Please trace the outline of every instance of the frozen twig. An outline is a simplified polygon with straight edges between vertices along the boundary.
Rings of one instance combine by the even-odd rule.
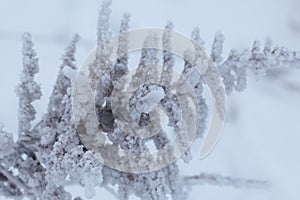
[[[262,188],[266,188],[270,187],[270,183],[268,181],[262,180],[247,179],[239,178],[235,178],[227,176],[223,176],[218,174],[213,174],[203,173],[199,175],[187,176],[183,177],[182,180],[185,186],[202,185],[210,185],[223,186],[227,186],[237,188],[258,188],[256,189]]]

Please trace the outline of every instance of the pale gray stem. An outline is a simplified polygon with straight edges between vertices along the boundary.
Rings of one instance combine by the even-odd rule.
[[[184,184],[182,184],[187,186],[200,185],[206,185],[204,184],[210,185],[223,186],[227,186],[237,188],[254,188],[259,189],[264,188],[268,188],[270,187],[270,183],[268,181],[262,180],[245,179],[241,178],[233,178],[228,176],[224,176],[217,174],[213,174],[203,173],[199,175],[189,176],[187,176],[183,177],[182,180]]]

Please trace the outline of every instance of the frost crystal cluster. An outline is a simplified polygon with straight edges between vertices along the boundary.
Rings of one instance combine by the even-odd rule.
[[[201,184],[227,185],[237,187],[249,187],[266,183],[265,182],[230,178],[215,174],[199,174],[187,177],[182,176],[176,162],[162,169],[146,173],[132,173],[119,171],[102,164],[94,153],[85,148],[78,135],[73,121],[72,104],[71,100],[73,83],[77,68],[75,57],[76,46],[79,41],[79,35],[74,36],[62,57],[62,61],[50,99],[47,112],[34,127],[30,126],[35,118],[36,111],[32,103],[40,98],[42,94],[39,84],[35,82],[34,77],[39,71],[39,64],[30,33],[25,33],[23,37],[23,69],[20,76],[20,82],[16,89],[19,100],[18,127],[18,140],[14,142],[12,133],[8,132],[0,124],[0,192],[2,196],[18,199],[26,197],[30,199],[58,200],[81,199],[81,197],[74,197],[66,190],[66,186],[76,184],[85,188],[85,198],[93,198],[98,186],[105,188],[120,200],[127,200],[132,195],[144,200],[163,200],[167,199],[180,200],[187,199],[189,185]],[[125,13],[121,22],[119,46],[117,51],[119,58],[109,66],[111,49],[107,40],[111,35],[109,25],[111,1],[104,1],[100,9],[98,21],[97,53],[95,61],[90,68],[90,76],[101,76],[100,81],[91,83],[97,88],[96,107],[100,129],[105,131],[111,143],[118,145],[120,149],[132,152],[142,152],[149,151],[149,144],[158,149],[166,145],[170,139],[164,130],[145,141],[123,132],[115,127],[116,121],[112,113],[111,94],[113,90],[122,90],[121,86],[116,83],[129,71],[128,39],[130,15]],[[176,130],[180,131],[177,123],[182,114],[178,99],[165,88],[146,84],[156,82],[168,87],[172,85],[173,70],[176,64],[175,56],[172,52],[171,35],[174,25],[168,21],[162,40],[164,49],[161,55],[156,49],[147,47],[156,45],[158,40],[151,32],[145,40],[137,68],[130,84],[130,88],[138,88],[129,103],[130,117],[140,126],[145,126],[152,120],[156,120],[149,114],[150,109],[149,105],[145,104],[146,98],[156,103],[160,102],[165,111],[169,125]],[[215,36],[210,56],[219,69],[228,95],[234,91],[240,92],[246,88],[247,80],[247,73],[252,72],[259,77],[278,65],[283,66],[300,67],[300,53],[282,47],[274,46],[271,40],[267,40],[263,46],[257,40],[249,50],[242,51],[232,50],[224,61],[222,56],[224,37],[219,31]],[[206,129],[209,108],[203,93],[205,83],[201,77],[194,69],[192,64],[185,61],[181,73],[190,83],[197,96],[199,122],[198,135],[200,139]],[[204,48],[204,43],[201,38],[199,29],[195,28],[192,32],[191,37],[200,47]],[[186,51],[186,55],[195,58],[201,56],[197,48],[195,52]],[[188,163],[192,158],[190,152],[186,152],[181,159]],[[156,66],[161,59],[162,67],[160,71],[155,67],[147,69],[143,66]],[[105,69],[105,73],[99,75],[99,69]]]

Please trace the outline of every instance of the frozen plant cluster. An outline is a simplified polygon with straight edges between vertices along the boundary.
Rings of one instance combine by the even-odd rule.
[[[71,99],[72,95],[72,86],[77,69],[75,57],[76,46],[79,41],[79,36],[75,35],[66,49],[62,57],[62,61],[50,99],[47,112],[35,127],[31,127],[32,122],[35,118],[36,111],[32,103],[40,98],[42,94],[39,84],[35,82],[34,77],[39,71],[39,64],[30,33],[24,33],[23,38],[23,70],[20,76],[20,83],[15,90],[19,99],[18,128],[18,140],[14,142],[12,133],[8,132],[0,124],[0,194],[8,198],[19,199],[26,197],[30,199],[58,200],[83,199],[80,197],[74,197],[66,190],[66,186],[76,184],[85,188],[85,198],[93,198],[97,187],[105,188],[120,200],[127,200],[132,195],[144,200],[162,200],[169,199],[178,200],[187,199],[189,187],[195,184],[208,184],[239,187],[250,187],[264,185],[265,181],[257,181],[226,177],[216,174],[201,174],[187,177],[183,177],[176,162],[162,169],[151,172],[138,174],[118,171],[102,164],[91,151],[85,148],[78,136],[73,120]],[[124,14],[121,24],[118,53],[119,57],[113,65],[108,66],[110,51],[109,46],[106,42],[111,35],[109,27],[111,1],[104,1],[100,9],[98,21],[97,53],[95,61],[91,67],[90,76],[99,76],[99,69],[105,69],[98,84],[97,107],[99,128],[107,132],[109,140],[123,150],[135,152],[147,151],[147,142],[126,134],[115,127],[115,122],[110,101],[111,94],[114,89],[123,89],[116,85],[118,80],[128,73],[128,63],[129,57],[126,53],[128,48],[128,37],[125,32],[129,30],[130,14]],[[247,80],[247,74],[252,71],[254,75],[262,76],[275,67],[280,66],[300,67],[300,53],[273,45],[272,40],[267,40],[263,46],[257,40],[249,50],[242,51],[232,50],[226,59],[223,59],[223,49],[224,37],[221,33],[217,33],[212,46],[211,57],[219,69],[228,95],[234,91],[242,91],[246,88]],[[146,47],[157,43],[156,35],[150,35],[146,38],[137,69],[130,84],[130,88],[136,88],[142,83],[158,82],[168,87],[172,85],[173,69],[175,65],[175,57],[172,53],[171,34],[174,25],[169,21],[165,27],[165,32],[163,36],[163,45],[164,49],[162,59],[163,66],[161,72],[155,68],[145,69],[145,65],[156,65],[160,59],[157,50]],[[131,117],[141,126],[146,126],[150,121],[149,108],[141,102],[146,95],[152,95],[153,101],[160,102],[165,109],[171,127],[180,132],[177,122],[180,117],[180,106],[175,96],[158,87],[145,87],[140,88],[137,92],[136,98],[132,98],[130,102]],[[189,81],[197,95],[197,99],[199,118],[199,129],[197,133],[200,139],[206,128],[206,123],[209,109],[203,94],[204,82],[200,75],[195,72],[191,63],[185,62],[183,68],[182,75]],[[167,134],[163,131],[151,138],[155,148],[159,149],[166,145],[169,141]],[[204,43],[201,38],[199,29],[195,28],[190,37],[203,49]],[[182,158],[186,163],[193,158],[188,151]],[[187,52],[186,56],[200,57],[198,49],[194,52]]]

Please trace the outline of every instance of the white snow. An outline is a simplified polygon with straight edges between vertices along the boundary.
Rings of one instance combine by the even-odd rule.
[[[73,69],[69,67],[65,67],[61,70],[63,70],[63,74],[71,80],[73,84],[74,79],[75,80],[77,72]]]
[[[160,101],[161,100],[163,99],[165,95],[164,91],[162,87],[156,87],[156,88],[152,90],[146,95],[141,98],[140,99],[137,104],[136,106],[137,110],[141,113],[148,113],[152,110],[153,106],[157,105]]]

